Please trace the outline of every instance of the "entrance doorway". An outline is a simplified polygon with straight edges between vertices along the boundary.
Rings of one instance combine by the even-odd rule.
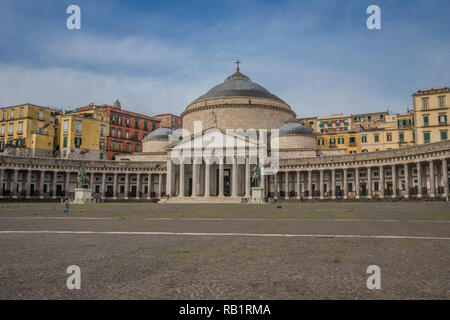
[[[231,169],[224,169],[224,196],[231,196]],[[216,193],[218,196],[219,192],[220,172],[220,169],[217,169],[216,172]]]

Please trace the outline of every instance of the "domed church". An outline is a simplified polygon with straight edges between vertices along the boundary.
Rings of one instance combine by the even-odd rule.
[[[168,165],[165,184],[166,194],[170,196],[170,201],[199,201],[238,202],[243,198],[251,198],[252,177],[253,168],[257,167],[261,170],[262,178],[257,187],[266,188],[270,176],[277,172],[276,166],[280,160],[315,157],[319,155],[315,142],[315,137],[309,129],[295,121],[297,115],[287,103],[260,85],[254,82],[247,76],[241,73],[238,65],[236,72],[189,104],[181,115],[182,119],[182,129],[173,131],[167,128],[159,128],[143,139],[143,152],[119,156],[117,160],[164,162]],[[268,164],[268,159],[275,158],[276,164]],[[267,133],[267,138],[263,141],[261,132]],[[267,155],[263,162],[261,154]],[[232,145],[229,149],[228,141],[232,141]]]

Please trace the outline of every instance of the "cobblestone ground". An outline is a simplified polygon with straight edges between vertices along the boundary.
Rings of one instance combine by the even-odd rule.
[[[391,203],[284,203],[280,209],[275,205],[260,206],[242,205],[192,205],[102,204],[86,207],[72,206],[69,217],[63,216],[61,204],[0,203],[0,299],[427,299],[449,299],[450,231],[450,206],[443,202],[395,202]],[[378,265],[381,269],[381,290],[368,290],[366,286],[368,276],[366,272],[368,265]],[[81,290],[66,289],[67,269],[71,264],[81,267]],[[257,236],[266,234],[317,235],[322,237],[307,237]],[[3,233],[6,231],[50,231],[47,233]],[[89,231],[94,233],[51,233],[55,231]],[[356,235],[369,237],[337,238],[333,235]],[[176,234],[159,234],[167,231]]]

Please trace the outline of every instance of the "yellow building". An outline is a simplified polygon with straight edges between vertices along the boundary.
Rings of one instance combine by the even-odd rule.
[[[107,124],[105,121],[94,119],[90,116],[86,116],[75,114],[67,113],[58,117],[58,121],[60,125],[59,133],[58,135],[59,157],[70,159],[86,159],[84,160],[106,159],[106,146]]]
[[[384,121],[375,121],[371,128],[363,129],[359,132],[361,141],[361,152],[370,152],[402,148],[400,147],[412,146],[414,145],[413,120],[413,112],[407,112],[409,113],[397,114],[384,114]]]
[[[63,112],[59,110],[47,107],[43,107],[31,104],[22,104],[24,105],[11,106],[0,109],[0,152],[4,152],[11,155],[32,156],[36,156],[45,157],[52,156],[55,148],[55,127],[57,124],[57,117]]]
[[[425,143],[429,143],[447,140],[450,127],[448,123],[449,109],[450,89],[447,87],[439,89],[420,90],[413,94],[413,102],[415,114],[415,143],[419,145]]]
[[[345,153],[349,154],[361,152],[361,146],[359,137],[359,133],[354,131],[350,131],[351,132],[318,134],[316,137],[316,144],[319,150],[329,149],[340,150],[345,150]]]

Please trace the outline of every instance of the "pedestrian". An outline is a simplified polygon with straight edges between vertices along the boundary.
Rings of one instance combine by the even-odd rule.
[[[300,196],[300,201],[301,205],[303,202],[303,198],[304,197]]]
[[[69,204],[70,206],[69,202],[69,198],[66,198],[65,203],[64,202],[65,209],[64,213],[68,215],[69,213]]]

